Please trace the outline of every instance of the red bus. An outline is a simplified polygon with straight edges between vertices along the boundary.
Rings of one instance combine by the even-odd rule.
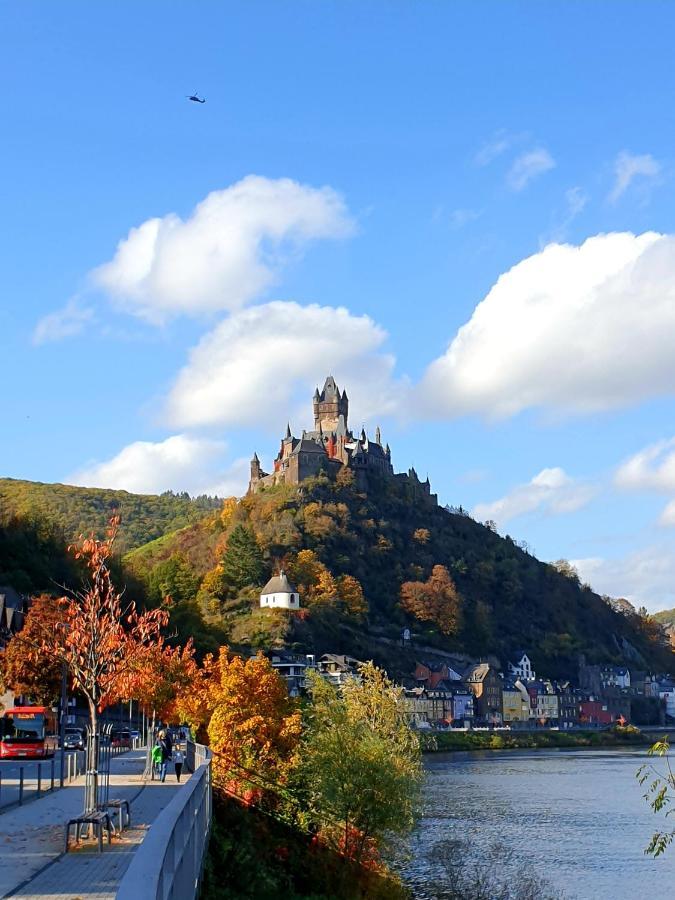
[[[56,717],[53,711],[47,707],[33,706],[20,706],[3,711],[0,721],[0,759],[32,758],[36,759],[52,757],[58,745]]]

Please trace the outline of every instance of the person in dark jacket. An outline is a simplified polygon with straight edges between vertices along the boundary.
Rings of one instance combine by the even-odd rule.
[[[167,766],[172,757],[172,752],[166,737],[160,739],[159,743],[160,745],[162,754],[162,758],[160,768],[160,781],[164,782],[166,776]]]

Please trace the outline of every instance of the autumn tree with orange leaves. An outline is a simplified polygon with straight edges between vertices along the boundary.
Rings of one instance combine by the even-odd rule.
[[[0,653],[0,680],[5,690],[11,690],[18,695],[26,695],[39,704],[50,705],[58,698],[62,679],[62,661],[52,654],[39,654],[35,652],[41,645],[46,633],[53,632],[65,622],[64,612],[60,602],[50,595],[40,595],[32,599],[22,630],[11,639]]]
[[[283,786],[295,762],[295,753],[301,734],[301,715],[288,695],[286,681],[273,669],[269,660],[260,654],[250,660],[235,656],[230,658],[226,647],[222,647],[218,657],[207,657],[197,679],[189,690],[178,698],[176,708],[181,719],[188,722],[201,734],[206,730],[213,757],[214,784],[248,799],[270,797],[275,793],[271,786]]]
[[[184,647],[173,647],[165,644],[161,638],[140,652],[124,681],[124,699],[136,700],[149,718],[153,720],[158,716],[161,721],[177,722],[179,717],[176,706],[178,696],[191,691],[197,677],[198,667],[194,657],[194,648],[191,638]]]
[[[98,715],[104,708],[122,698],[129,698],[134,682],[151,647],[162,644],[161,630],[168,623],[168,612],[161,608],[139,614],[133,602],[123,602],[123,595],[113,585],[109,564],[119,525],[119,517],[113,517],[105,540],[87,538],[74,548],[75,558],[82,561],[90,578],[81,590],[71,592],[57,601],[63,619],[51,629],[45,627],[34,645],[24,645],[30,662],[37,665],[45,656],[66,664],[74,687],[83,694],[88,704],[92,739],[92,758],[87,762],[93,774],[85,801],[86,808],[92,808],[96,802],[99,739],[98,728]]]
[[[444,635],[455,635],[460,628],[462,599],[448,571],[444,566],[435,565],[427,582],[405,582],[401,587],[401,599],[403,608],[420,620],[434,623]]]

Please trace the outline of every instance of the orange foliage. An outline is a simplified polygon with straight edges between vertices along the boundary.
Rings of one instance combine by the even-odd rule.
[[[354,576],[348,575],[335,578],[330,571],[317,557],[313,550],[301,550],[296,557],[288,562],[288,568],[292,579],[296,584],[302,596],[304,604],[309,607],[341,604],[347,613],[357,618],[363,618],[369,609],[360,583]]]
[[[406,582],[401,587],[401,596],[403,608],[421,620],[433,622],[442,633],[449,635],[454,634],[459,630],[461,615],[461,598],[452,579],[444,566],[435,565],[427,582]]]
[[[125,699],[137,699],[147,714],[154,713],[163,721],[179,723],[180,719],[177,707],[178,696],[184,692],[189,691],[197,675],[198,667],[194,657],[194,648],[191,638],[184,647],[170,647],[161,640],[145,648],[143,652],[137,655],[134,666],[130,671],[121,689]]]
[[[368,605],[364,595],[362,587],[358,579],[350,575],[346,575],[340,577],[337,581],[339,596],[347,612],[352,616],[359,619],[365,617],[368,611]]]
[[[96,724],[96,713],[117,700],[126,698],[132,674],[141,667],[144,655],[153,644],[161,643],[160,630],[168,623],[168,613],[162,608],[139,614],[133,601],[123,606],[122,596],[113,585],[108,564],[119,525],[119,517],[113,517],[106,540],[87,539],[74,549],[75,558],[83,560],[88,570],[90,581],[82,590],[71,593],[58,601],[63,617],[62,623],[51,629],[42,628],[41,639],[30,652],[31,662],[35,664],[46,654],[66,663],[75,688],[81,691],[89,703],[92,726]]]
[[[241,796],[254,789],[266,793],[266,782],[283,783],[295,761],[295,752],[301,733],[301,716],[288,696],[286,682],[272,667],[268,659],[261,655],[245,660],[237,656],[229,658],[227,648],[221,647],[218,658],[208,657],[196,680],[187,692],[179,696],[176,706],[180,716],[197,728],[206,726],[209,744],[214,754],[214,783]],[[247,772],[256,773],[248,778]]]
[[[65,620],[62,604],[49,595],[41,595],[32,599],[22,630],[9,641],[7,645],[0,653],[0,678],[5,688],[26,696],[39,703],[50,704],[59,696],[62,674],[62,662],[55,655],[43,651],[43,640],[45,633],[54,632]]]

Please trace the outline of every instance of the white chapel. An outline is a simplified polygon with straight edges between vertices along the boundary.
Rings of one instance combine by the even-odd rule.
[[[282,568],[277,576],[272,577],[264,587],[260,596],[260,608],[266,608],[295,609],[299,609],[299,595],[296,588],[289,581],[283,569]]]

